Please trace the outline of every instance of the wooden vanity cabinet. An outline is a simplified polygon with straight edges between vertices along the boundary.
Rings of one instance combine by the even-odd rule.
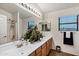
[[[42,56],[46,56],[47,54],[46,55],[47,48],[46,50],[47,43],[44,43],[42,46]]]
[[[45,56],[49,54],[50,50],[51,48],[52,50],[52,38],[50,39],[41,46],[34,51],[34,52],[29,55],[30,56]]]
[[[49,39],[49,48],[52,49],[52,39],[53,38]]]
[[[47,46],[46,47],[47,51],[46,53],[48,56],[50,49],[49,40],[48,42],[47,40]]]
[[[47,49],[46,47],[47,51],[47,56],[52,48],[52,38],[48,40],[47,43]]]

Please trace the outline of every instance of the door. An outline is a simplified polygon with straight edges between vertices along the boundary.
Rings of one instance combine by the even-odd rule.
[[[7,17],[4,15],[0,15],[0,44],[2,44],[6,42],[7,42]]]

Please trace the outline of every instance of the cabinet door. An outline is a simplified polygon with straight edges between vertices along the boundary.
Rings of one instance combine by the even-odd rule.
[[[52,37],[49,41],[49,46],[51,50],[52,48]]]
[[[52,38],[48,40],[47,43],[47,56],[49,54],[50,50],[51,48],[52,50]]]
[[[46,52],[46,47],[45,47],[43,48],[42,49],[42,56],[46,56],[47,55]]]
[[[46,44],[45,42],[42,46],[42,56],[46,56],[47,55],[46,52]]]
[[[36,54],[37,56],[41,56],[42,54],[42,48],[40,46],[37,50],[36,48]]]
[[[47,50],[47,56],[49,54],[50,48],[49,41],[48,39],[46,48]]]

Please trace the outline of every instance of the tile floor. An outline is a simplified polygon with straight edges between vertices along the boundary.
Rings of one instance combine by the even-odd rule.
[[[48,56],[76,56],[68,53],[63,52],[59,52],[55,50],[51,50]]]

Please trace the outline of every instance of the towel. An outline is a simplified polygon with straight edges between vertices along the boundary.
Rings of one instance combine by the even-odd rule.
[[[73,32],[64,32],[64,41],[63,42],[64,44],[73,45]]]
[[[66,38],[70,38],[70,32],[66,32]]]

